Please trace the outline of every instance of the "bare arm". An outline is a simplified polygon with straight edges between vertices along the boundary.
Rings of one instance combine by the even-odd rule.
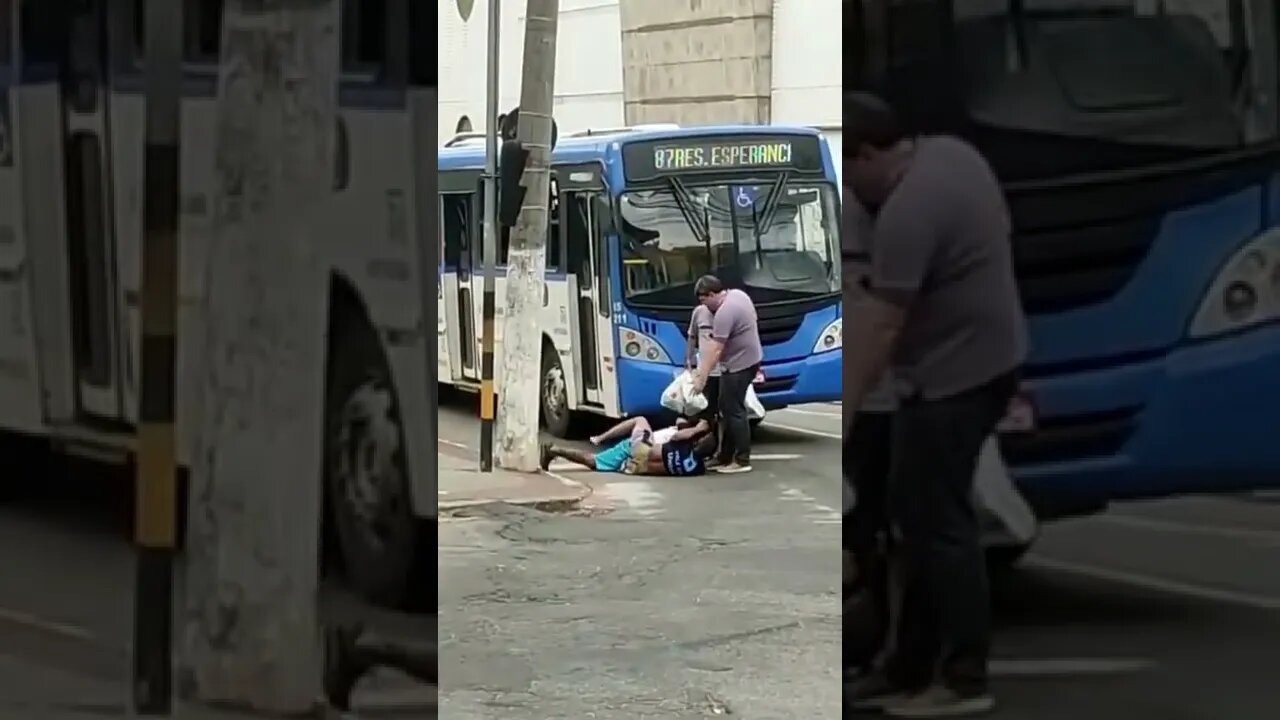
[[[706,381],[709,376],[711,371],[719,362],[724,350],[724,342],[713,338],[708,343],[706,352],[704,352],[697,370],[695,379],[696,383],[699,388],[705,386]]]
[[[678,430],[672,436],[671,441],[683,441],[695,438],[709,431],[710,427],[709,423],[705,420],[699,420],[696,424]]]
[[[924,282],[936,252],[941,219],[934,214],[917,212],[910,206],[891,202],[882,209],[874,230],[875,235],[864,293],[857,298],[848,314],[853,328],[850,342],[846,343],[843,367],[843,401],[847,408],[860,408],[871,390],[882,378],[889,364],[911,307]]]

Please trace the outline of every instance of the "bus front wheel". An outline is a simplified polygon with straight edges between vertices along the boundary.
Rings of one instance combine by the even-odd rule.
[[[546,430],[552,435],[559,438],[568,438],[572,424],[572,412],[569,406],[567,394],[567,384],[564,371],[557,352],[551,346],[544,346],[542,354],[542,376],[540,392],[542,417]]]
[[[368,601],[391,608],[411,609],[422,584],[416,575],[435,566],[433,558],[422,557],[421,526],[414,513],[405,452],[404,429],[394,388],[376,334],[354,331],[347,325],[345,331],[337,333],[329,358],[325,429],[325,483],[333,533],[344,577],[351,589]]]

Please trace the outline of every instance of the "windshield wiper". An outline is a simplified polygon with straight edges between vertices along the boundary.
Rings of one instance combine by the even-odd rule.
[[[766,196],[764,204],[758,216],[753,209],[752,216],[754,227],[753,229],[757,237],[757,241],[770,230],[778,210],[783,189],[789,179],[789,173],[783,172],[777,178]]]
[[[668,181],[678,208],[690,229],[694,232],[697,240],[702,243],[709,251],[710,243],[709,218],[699,217],[695,212],[691,194],[679,179],[671,176]]]

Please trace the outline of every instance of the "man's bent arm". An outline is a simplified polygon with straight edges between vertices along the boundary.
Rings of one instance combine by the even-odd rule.
[[[861,297],[849,315],[853,329],[847,336],[854,338],[854,342],[846,345],[843,366],[843,403],[846,408],[860,408],[868,393],[884,375],[904,324],[909,298],[903,298],[893,301],[874,294],[866,294]]]
[[[708,342],[707,346],[697,370],[697,378],[700,385],[705,383],[711,371],[719,362],[724,350],[724,342],[713,338]]]

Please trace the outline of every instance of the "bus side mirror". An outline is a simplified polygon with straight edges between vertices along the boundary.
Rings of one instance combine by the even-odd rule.
[[[612,213],[611,205],[607,198],[603,197],[595,197],[593,205],[593,212],[600,237],[615,233],[616,229]]]
[[[521,182],[529,153],[518,140],[510,140],[502,143],[499,155],[499,182],[498,193],[499,197],[498,218],[500,224],[507,227],[513,227],[516,223],[526,192]]]

